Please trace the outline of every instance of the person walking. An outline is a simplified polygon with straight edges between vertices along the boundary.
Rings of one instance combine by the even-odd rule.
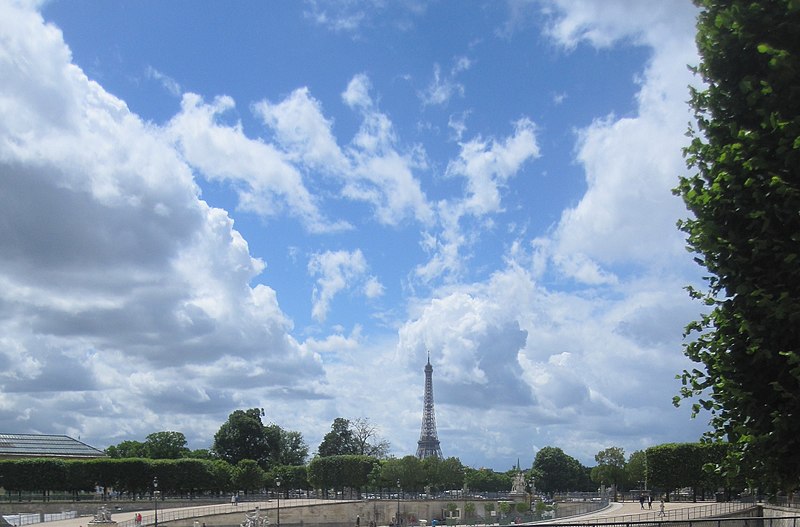
[[[644,503],[645,497],[642,493],[639,498],[640,506],[640,507],[643,511],[644,507]]]
[[[648,509],[652,509],[653,500],[653,496],[651,494],[648,498]]]
[[[665,516],[665,504],[663,498],[660,500],[659,509],[659,516],[661,517]]]

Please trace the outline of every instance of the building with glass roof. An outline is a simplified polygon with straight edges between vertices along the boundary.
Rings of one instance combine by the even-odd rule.
[[[107,457],[105,453],[80,441],[64,435],[14,434],[0,434],[0,459],[43,458],[74,459],[86,459]]]

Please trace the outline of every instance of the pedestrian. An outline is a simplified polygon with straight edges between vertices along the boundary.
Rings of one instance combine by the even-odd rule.
[[[357,515],[356,520],[356,527],[360,527],[360,515]]]
[[[652,509],[653,497],[651,494],[648,499],[648,508],[651,509]]]
[[[645,498],[643,494],[641,494],[639,498],[640,506],[641,509],[644,509],[644,502]]]
[[[663,498],[660,500],[659,509],[659,516],[665,516],[665,504]]]

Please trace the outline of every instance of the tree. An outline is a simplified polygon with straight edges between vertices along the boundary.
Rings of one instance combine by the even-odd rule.
[[[244,490],[247,493],[254,490],[259,490],[264,487],[265,481],[265,473],[255,460],[247,459],[242,459],[235,466],[232,473],[232,478],[235,488]]]
[[[144,443],[145,451],[148,457],[154,459],[178,459],[187,456],[190,452],[186,445],[187,441],[183,433],[171,431],[163,431],[149,434]]]
[[[367,485],[370,475],[378,461],[377,459],[369,456],[351,455],[342,455],[340,456],[316,456],[309,464],[307,473],[309,483],[317,488],[327,489],[332,488],[341,489],[345,488],[360,489]]]
[[[537,489],[548,493],[573,490],[582,490],[586,483],[586,469],[577,460],[566,454],[560,448],[547,446],[537,452],[533,465],[533,470],[540,475],[536,480],[535,484]]]
[[[512,488],[513,478],[507,473],[500,473],[487,468],[483,468],[476,470],[468,470],[466,476],[466,484],[469,489],[480,492],[494,492],[507,491]],[[436,459],[434,458],[425,458],[428,459]]]
[[[424,475],[422,485],[431,487],[432,490],[438,491],[461,488],[463,486],[465,478],[465,468],[457,457],[451,457],[443,459],[435,457],[427,457],[419,461]]]
[[[297,466],[304,465],[308,454],[308,446],[300,432],[294,431],[281,430],[281,446],[279,460],[279,465],[292,465]]]
[[[280,431],[273,426],[265,427],[262,422],[261,417],[265,415],[263,409],[254,408],[247,410],[237,410],[233,412],[215,435],[212,449],[218,457],[234,465],[245,459],[257,461],[261,467],[267,469],[279,459],[280,445]]]
[[[800,419],[800,274],[800,81],[800,3],[793,0],[777,0],[768,2],[696,0],[701,8],[698,19],[697,43],[702,61],[695,70],[705,85],[690,92],[697,127],[689,132],[693,140],[685,152],[687,164],[695,173],[682,178],[676,190],[693,216],[678,223],[697,262],[708,270],[706,291],[689,288],[690,295],[709,307],[709,311],[687,327],[686,356],[704,367],[683,372],[680,399],[700,397],[692,412],[711,411],[709,439],[727,439],[732,445],[725,467],[732,475],[740,469],[774,490],[796,488],[800,477]]]
[[[614,484],[614,502],[616,498],[617,487],[624,481],[626,464],[625,459],[624,450],[618,447],[610,447],[599,452],[595,456],[595,460],[598,465],[591,470],[591,480],[601,485],[610,484]]]
[[[352,422],[350,428],[356,448],[357,454],[362,455],[367,455],[382,459],[386,458],[390,449],[390,443],[378,435],[377,428],[370,423],[369,419],[365,418],[359,418]]]
[[[628,486],[636,485],[636,488],[642,489],[645,488],[646,480],[646,476],[647,458],[644,450],[632,452],[629,457],[626,466],[626,474],[625,478]]]
[[[230,414],[227,421],[223,424],[215,435],[212,449],[217,456],[235,466],[243,459],[257,460],[266,459],[269,450],[264,437],[261,418],[264,414],[262,409],[255,408],[247,410],[236,410]]]
[[[126,440],[116,445],[112,445],[107,448],[106,452],[109,457],[117,459],[124,458],[140,458],[148,457],[146,445],[142,442],[130,440]]]
[[[349,455],[353,455],[358,453],[358,447],[353,432],[350,427],[350,420],[339,417],[333,421],[330,432],[325,435],[322,442],[318,448],[318,455],[322,457],[328,456]]]
[[[307,466],[301,465],[283,465],[274,467],[267,475],[267,486],[271,488],[277,488],[276,481],[280,479],[281,483],[280,488],[287,492],[291,489],[309,489],[308,472]]]
[[[713,465],[718,464],[724,457],[729,445],[725,443],[671,443],[651,447],[646,450],[648,477],[653,487],[666,492],[668,500],[671,491],[678,488],[692,487],[695,501],[697,493],[709,489],[713,491],[723,487],[729,487],[731,483],[724,476],[717,471],[708,469]]]

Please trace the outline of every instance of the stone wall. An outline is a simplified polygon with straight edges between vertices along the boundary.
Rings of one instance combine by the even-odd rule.
[[[356,518],[359,518],[360,527],[369,527],[370,522],[374,520],[377,525],[388,525],[397,516],[398,502],[390,500],[374,500],[343,503],[333,503],[315,504],[296,507],[291,506],[291,499],[285,506],[282,499],[280,511],[280,525],[288,527],[315,525],[324,525],[330,527],[356,527]],[[432,519],[442,520],[448,504],[454,502],[460,511],[464,506],[464,500],[408,500],[399,502],[400,514],[404,525],[416,524],[421,520],[427,520],[429,526]],[[244,513],[248,510],[245,506],[242,511],[230,514],[218,515],[201,518],[193,518],[168,522],[169,527],[193,527],[196,521],[200,527],[238,527],[244,520]],[[475,505],[475,515],[486,516],[484,501],[469,501]],[[277,525],[277,509],[271,508],[266,511],[271,526]]]

